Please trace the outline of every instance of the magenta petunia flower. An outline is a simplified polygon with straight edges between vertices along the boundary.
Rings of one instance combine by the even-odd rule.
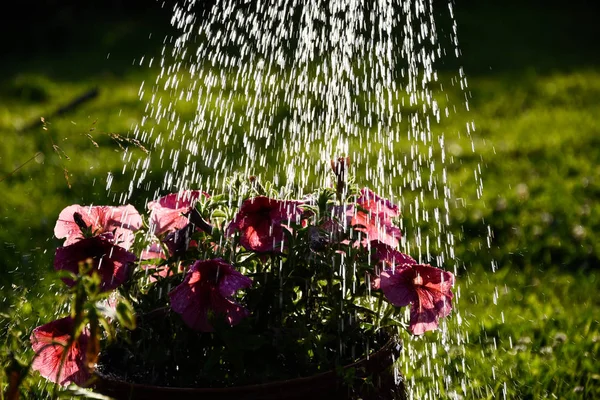
[[[401,252],[383,242],[376,240],[374,240],[369,243],[374,261],[377,263],[381,263],[393,266],[397,265],[408,264],[416,264],[416,262],[413,258],[408,255]]]
[[[136,260],[136,255],[119,246],[114,245],[111,240],[102,235],[90,238],[82,239],[73,244],[63,247],[59,247],[56,251],[54,262],[54,266],[55,270],[67,270],[77,274],[79,273],[79,264],[88,262],[88,259],[92,264],[92,271],[96,270],[99,274],[101,278],[101,291],[107,291],[112,290],[125,282],[129,275],[129,269],[132,263]],[[62,279],[67,285],[71,286],[75,283],[69,279]]]
[[[358,205],[383,219],[390,219],[400,215],[397,205],[386,199],[380,197],[369,189],[367,188],[362,188],[361,194],[357,200]]]
[[[298,222],[302,214],[302,210],[298,206],[302,203],[298,201],[282,201],[268,198],[263,196],[260,196],[244,201],[239,211],[227,229],[227,235],[233,235],[236,231],[240,231],[240,244],[247,249],[259,252],[281,251],[285,246],[285,238],[284,229],[290,229],[286,226],[293,222]]]
[[[201,196],[208,197],[210,195],[198,190],[187,190],[177,193],[173,193],[148,203],[148,208],[151,212],[150,217],[150,227],[155,235],[160,235],[164,233],[184,228],[189,222],[189,218],[185,214],[189,213],[194,208],[196,203]]]
[[[54,231],[56,237],[59,239],[65,238],[64,246],[71,245],[84,237],[80,226],[76,221],[74,217],[76,213],[80,215],[82,221],[91,231],[93,235],[99,235],[105,233],[112,233],[114,237],[114,243],[126,249],[130,248],[134,241],[134,232],[138,230],[142,225],[142,221],[141,217],[135,208],[131,205],[127,205],[118,207],[104,206],[92,206],[86,207],[78,205],[72,205],[62,210],[56,223]]]
[[[172,309],[181,315],[185,323],[194,330],[205,332],[212,332],[213,328],[209,321],[209,313],[222,314],[231,326],[238,323],[249,314],[248,310],[231,300],[236,291],[252,286],[252,280],[234,269],[231,265],[220,259],[212,259],[203,261],[197,261],[191,266],[182,283],[173,289],[169,294]]]
[[[76,341],[74,341],[70,347],[66,348],[73,332],[74,322],[71,317],[65,317],[35,328],[30,337],[32,347],[36,354],[31,367],[33,370],[38,371],[40,375],[53,382],[62,385],[67,385],[71,383],[82,385],[91,377],[85,365],[85,359],[89,334],[88,330],[84,329]],[[65,350],[67,353],[61,368],[62,357]],[[57,378],[60,368],[60,374]]]
[[[352,211],[351,220],[351,225],[356,226],[355,230],[362,232],[366,234],[366,238],[363,242],[364,246],[368,241],[377,240],[386,244],[392,247],[398,247],[401,236],[401,232],[399,228],[393,225],[391,219],[399,215],[398,207],[386,199],[380,197],[367,188],[363,188],[359,197],[356,202],[359,207]]]
[[[384,270],[380,276],[380,286],[387,299],[395,306],[402,307],[411,304],[409,330],[415,335],[420,335],[430,330],[436,330],[439,318],[448,316],[452,308],[451,302],[453,295],[451,289],[454,283],[454,274],[429,265],[415,264],[403,264],[396,266],[395,270]]]

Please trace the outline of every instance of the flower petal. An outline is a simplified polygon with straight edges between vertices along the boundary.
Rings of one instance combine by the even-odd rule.
[[[237,291],[245,288],[249,288],[253,283],[251,278],[245,276],[239,272],[232,269],[219,280],[219,293],[224,297],[230,297],[234,295]]]
[[[62,210],[56,223],[54,231],[56,237],[60,239],[65,238],[64,246],[68,246],[84,238],[80,228],[74,220],[74,214],[78,213],[81,217],[83,221],[91,230],[94,235],[98,235],[106,233],[110,233],[114,235],[114,243],[126,249],[130,248],[134,240],[134,231],[138,230],[142,225],[142,221],[141,217],[135,208],[130,205],[116,207],[106,206],[93,206],[85,207],[78,205],[72,205]]]
[[[421,335],[428,331],[434,330],[438,328],[438,318],[437,311],[433,308],[425,308],[421,307],[415,302],[411,307],[410,314],[410,318],[409,329],[412,334],[417,335]]]
[[[385,243],[378,240],[370,240],[370,246],[374,254],[373,255],[377,262],[384,262],[392,265],[409,264],[416,264],[416,262],[413,258],[406,254],[402,253],[394,248]]]
[[[33,350],[37,353],[32,365],[32,369],[37,371],[44,377],[52,381],[61,385],[66,385],[72,383],[82,385],[88,380],[90,376],[85,366],[85,356],[89,337],[89,333],[86,329],[81,333],[77,341],[72,344],[70,348],[64,349],[70,339],[74,326],[73,320],[70,316],[48,323],[34,329],[30,337]],[[61,369],[62,356],[66,350],[67,354]],[[60,375],[56,378],[60,368]]]
[[[453,294],[451,290],[455,282],[454,276],[451,272],[442,270],[441,269],[425,265],[416,265],[415,267],[416,273],[422,278],[422,287],[431,297],[431,302],[436,310],[439,317],[447,317],[451,312],[452,308],[451,301],[453,297]]]
[[[365,246],[368,241],[377,240],[391,247],[397,247],[401,238],[401,233],[400,229],[390,224],[386,224],[382,225],[378,220],[370,218],[368,215],[362,212],[358,212],[352,221],[352,225],[356,231],[362,232],[366,234],[366,238],[361,244]]]
[[[237,324],[240,322],[250,314],[248,310],[236,303],[229,299],[223,297],[215,291],[211,293],[211,305],[213,310],[218,314],[224,315],[227,322],[232,326]]]
[[[248,311],[244,308],[232,301],[229,297],[238,290],[250,286],[252,282],[250,278],[245,277],[222,259],[211,259],[213,260],[196,261],[189,270],[182,283],[172,290],[169,294],[172,309],[181,315],[184,322],[194,330],[208,332],[214,330],[209,320],[209,313],[223,314],[231,325],[237,324],[243,318],[248,315]]]
[[[55,255],[54,264],[55,270],[66,270],[78,275],[80,263],[92,262],[92,273],[94,269],[98,272],[101,278],[101,290],[106,291],[113,290],[127,280],[129,273],[129,267],[136,259],[135,255],[120,247],[113,244],[101,236],[86,238],[68,246],[58,248]],[[68,286],[72,286],[74,282],[68,279],[62,279]]]
[[[136,209],[131,205],[123,205],[125,206],[113,207],[107,206],[99,207],[99,215],[102,226],[102,232],[113,232],[115,237],[115,243],[128,250],[133,244],[135,237],[134,232],[141,228],[142,224],[142,218]]]
[[[190,279],[187,277],[196,274],[198,278],[193,280],[198,282],[199,278],[199,273],[190,271],[186,277],[183,283],[174,288],[169,294],[172,309],[176,312],[180,314],[185,323],[190,327],[195,330],[203,332],[211,332],[213,329],[208,320],[208,308],[209,304],[207,298],[189,283]]]
[[[399,216],[398,206],[386,199],[382,198],[367,188],[363,188],[361,191],[361,196],[357,199],[357,203],[363,208],[369,211],[373,214],[385,219],[393,218]]]
[[[58,219],[55,225],[54,232],[55,236],[59,239],[66,239],[64,245],[66,246],[75,242],[83,238],[80,228],[74,220],[73,215],[78,212],[82,217],[83,221],[89,226],[94,226],[94,218],[90,216],[90,211],[89,207],[83,207],[76,204],[67,207],[60,212]]]
[[[302,210],[299,208],[300,202],[296,201],[282,201],[261,196],[253,198],[244,201],[234,219],[229,225],[227,229],[227,234],[232,235],[239,231],[240,233],[240,244],[244,247],[249,250],[260,252],[278,251],[285,247],[285,237],[283,229],[290,229],[284,225],[293,221],[298,222],[302,214]]]
[[[188,217],[183,215],[190,212],[200,197],[209,197],[209,195],[199,190],[188,190],[177,193],[173,193],[148,203],[148,208],[151,212],[150,217],[150,221],[151,229],[155,235],[160,235],[166,232],[181,229],[189,223]]]
[[[379,286],[390,303],[397,307],[401,307],[409,305],[412,302],[418,301],[418,296],[413,284],[414,272],[410,265],[405,264],[396,267],[396,270],[386,270],[381,273],[379,282]]]

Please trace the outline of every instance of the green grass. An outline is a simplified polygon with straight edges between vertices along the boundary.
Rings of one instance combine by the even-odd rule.
[[[590,47],[594,26],[586,9],[568,14],[559,7],[549,7],[541,14],[537,7],[485,6],[457,7],[463,66],[468,76],[471,112],[460,111],[432,129],[448,133],[447,151],[455,159],[449,170],[455,196],[467,206],[454,206],[452,229],[457,238],[458,279],[460,290],[458,312],[449,322],[450,334],[460,333],[467,339],[464,346],[439,351],[453,383],[450,387],[423,372],[424,362],[406,363],[408,378],[432,390],[438,385],[441,399],[457,392],[465,398],[543,398],[578,399],[600,397],[600,328],[598,319],[600,246],[593,235],[600,230],[600,140],[600,61]],[[152,81],[157,71],[131,64],[134,58],[159,53],[161,33],[148,40],[148,26],[128,20],[104,22],[93,32],[56,51],[16,56],[13,63],[2,66],[0,85],[0,172],[2,200],[0,204],[0,337],[5,344],[27,338],[32,328],[47,321],[59,299],[39,296],[44,293],[61,291],[60,283],[52,273],[52,253],[59,243],[52,235],[56,216],[67,204],[117,203],[105,190],[107,173],[121,170],[121,148],[107,133],[126,135],[143,114],[144,104],[137,100],[140,81]],[[49,118],[53,111],[94,87],[99,87],[99,96],[62,116]],[[476,197],[472,171],[482,159],[484,190],[482,199]],[[471,152],[469,139],[453,135],[473,119],[476,153]],[[46,131],[39,126],[22,132],[18,129],[43,116],[47,117]],[[460,104],[462,93],[447,88],[451,103]],[[450,63],[441,72],[442,79],[449,79],[456,67]],[[490,250],[484,240],[488,224],[494,236]],[[406,344],[424,354],[424,340]],[[167,32],[166,21],[152,25],[155,31]],[[28,382],[33,393],[39,393],[40,380]],[[39,152],[44,153],[12,174],[10,173]],[[491,261],[495,262],[499,270],[492,274]],[[73,32],[88,32],[76,26]]]
[[[537,399],[546,398],[576,399],[581,398],[597,398],[600,394],[600,379],[597,360],[600,350],[600,322],[597,318],[597,310],[600,305],[599,299],[592,295],[600,286],[598,271],[567,273],[554,266],[544,271],[532,268],[524,270],[506,267],[493,274],[478,268],[460,275],[460,298],[457,312],[462,316],[462,326],[455,318],[449,325],[450,336],[460,333],[466,340],[464,346],[451,346],[447,351],[441,350],[437,358],[448,364],[445,370],[452,378],[453,386],[445,393],[456,393],[468,398],[486,399],[501,398]],[[420,369],[422,362],[414,368],[408,368],[408,376],[415,376],[420,387],[433,388],[436,380]],[[424,341],[407,343],[417,352],[424,352]],[[439,386],[444,388],[442,379],[437,378]]]

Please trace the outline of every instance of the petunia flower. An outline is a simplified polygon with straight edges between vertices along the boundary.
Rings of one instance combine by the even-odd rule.
[[[298,201],[283,201],[269,198],[264,196],[260,196],[244,201],[233,221],[229,225],[227,229],[227,235],[233,235],[236,231],[240,231],[240,244],[244,247],[249,250],[260,252],[281,251],[285,246],[285,238],[284,229],[290,229],[286,226],[295,221],[299,221],[303,211],[298,206],[302,203]]]
[[[69,348],[66,348],[74,329],[74,320],[70,317],[65,317],[35,328],[30,337],[32,347],[36,354],[31,367],[33,370],[38,371],[40,375],[53,382],[62,385],[67,385],[71,383],[82,385],[91,377],[86,367],[85,358],[89,336],[88,330],[84,329],[80,334],[77,340],[73,342]],[[67,353],[63,362],[63,354],[66,350]],[[60,375],[56,378],[60,368]]]
[[[97,271],[101,279],[101,291],[109,291],[114,289],[126,281],[129,276],[129,269],[132,263],[136,260],[136,255],[119,246],[113,244],[109,236],[102,235],[79,240],[75,243],[68,246],[58,248],[55,253],[54,266],[55,270],[66,270],[78,274],[80,263],[92,262],[92,267],[90,273]],[[62,279],[67,285],[71,286],[75,283],[69,279]]]
[[[150,216],[150,227],[154,234],[158,236],[164,233],[173,231],[184,228],[189,222],[189,218],[185,215],[190,212],[195,206],[200,197],[209,197],[209,195],[199,190],[187,190],[177,193],[173,193],[148,203],[148,209],[151,211]]]
[[[78,205],[72,205],[62,210],[56,223],[54,231],[56,237],[59,239],[65,238],[64,246],[70,245],[84,238],[82,228],[76,220],[75,214],[78,214],[81,221],[90,230],[93,235],[98,235],[106,233],[112,233],[114,237],[114,243],[126,249],[130,248],[134,241],[134,232],[138,230],[142,225],[142,221],[141,217],[135,208],[130,205],[116,207],[106,206],[92,206],[86,207]]]
[[[401,252],[383,242],[376,240],[372,240],[369,244],[372,254],[373,259],[377,263],[381,263],[385,265],[392,266],[406,264],[416,264],[416,262],[413,258],[408,255]]]
[[[228,323],[233,326],[239,322],[248,315],[249,311],[230,299],[238,290],[249,287],[253,284],[251,279],[243,275],[222,259],[212,259],[203,261],[196,261],[189,269],[182,283],[173,289],[169,294],[172,309],[181,315],[185,323],[192,329],[203,332],[212,332],[213,328],[209,321],[209,313],[224,315]]]
[[[362,188],[361,194],[357,200],[358,205],[381,218],[387,220],[396,217],[400,215],[397,205],[386,199],[382,198],[369,189],[367,188]]]
[[[448,316],[452,308],[451,302],[453,295],[451,289],[454,283],[454,274],[429,265],[417,264],[400,264],[393,270],[384,270],[380,276],[380,286],[385,296],[389,302],[398,307],[411,305],[409,329],[413,335],[420,335],[430,330],[436,330],[439,318]]]
[[[356,202],[359,207],[351,210],[351,225],[355,226],[355,230],[362,232],[367,235],[362,245],[366,245],[368,241],[377,240],[386,244],[392,247],[398,247],[401,236],[401,232],[399,228],[393,225],[392,218],[399,216],[398,207],[386,199],[380,197],[367,188],[363,188]]]

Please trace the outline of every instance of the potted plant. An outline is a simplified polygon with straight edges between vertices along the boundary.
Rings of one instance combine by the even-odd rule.
[[[173,193],[148,203],[148,217],[140,215],[132,206],[110,207],[69,206],[61,212],[55,228],[56,236],[66,241],[56,252],[54,266],[74,295],[69,315],[36,328],[30,336],[36,355],[31,368],[59,385],[77,384],[117,398],[163,398],[170,393],[182,398],[301,398],[404,398],[402,379],[392,371],[401,343],[399,336],[403,329],[416,336],[437,328],[439,319],[451,313],[453,274],[418,262],[400,251],[399,207],[366,188],[360,189],[347,180],[347,158],[332,162],[334,184],[298,199],[254,179],[231,178],[223,193],[205,193],[194,189]],[[410,307],[410,321],[404,321],[402,307]]]

